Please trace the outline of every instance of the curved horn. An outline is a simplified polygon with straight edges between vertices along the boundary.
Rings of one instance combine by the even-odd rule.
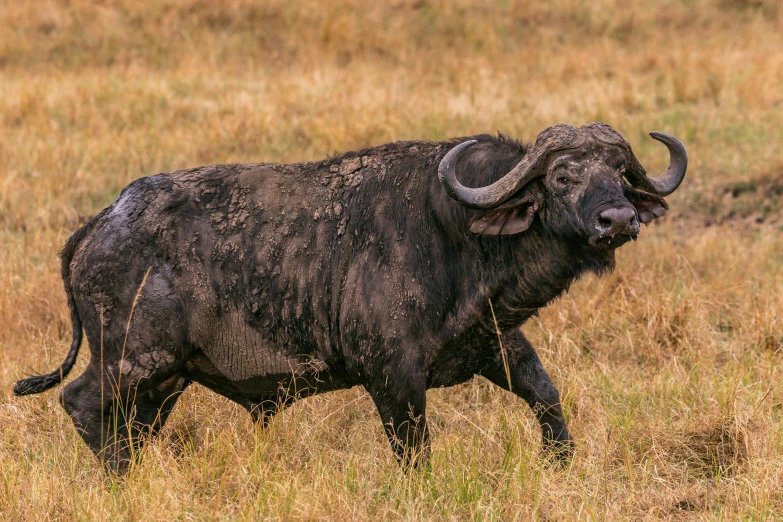
[[[470,208],[483,209],[490,208],[500,202],[504,193],[508,191],[508,176],[505,176],[493,184],[483,188],[467,188],[457,180],[454,167],[457,159],[463,150],[475,144],[478,140],[469,140],[459,144],[450,150],[439,163],[438,176],[441,184],[449,195],[458,202]]]
[[[469,140],[459,144],[450,150],[439,163],[438,176],[443,187],[454,200],[467,207],[477,209],[487,209],[495,207],[508,199],[519,189],[536,176],[533,168],[549,147],[537,146],[530,150],[516,166],[504,176],[492,184],[482,188],[471,188],[463,186],[456,178],[454,166],[457,159],[463,150],[475,144],[478,140]]]
[[[675,191],[683,180],[687,167],[687,154],[684,146],[676,137],[660,132],[651,132],[650,137],[665,144],[670,152],[670,163],[666,172],[657,178],[648,177],[645,170],[635,156],[629,143],[616,131],[609,126],[599,122],[594,122],[581,127],[600,141],[619,146],[625,150],[629,165],[624,175],[633,186],[660,196],[666,196]]]
[[[658,194],[663,197],[667,196],[675,191],[682,181],[686,173],[688,160],[686,150],[682,143],[675,137],[661,132],[650,132],[652,138],[665,144],[669,151],[670,155],[670,162],[666,172],[655,178],[648,177],[649,182]]]

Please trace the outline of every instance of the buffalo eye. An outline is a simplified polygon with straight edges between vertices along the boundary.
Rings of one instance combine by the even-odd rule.
[[[627,164],[626,163],[626,159],[622,157],[620,157],[614,161],[611,165],[614,169],[618,171],[622,174],[624,174],[626,169]]]
[[[569,173],[568,168],[564,165],[558,165],[554,170],[555,177],[555,181],[559,184],[565,186],[572,185],[578,183],[578,180],[574,178],[572,174]]]

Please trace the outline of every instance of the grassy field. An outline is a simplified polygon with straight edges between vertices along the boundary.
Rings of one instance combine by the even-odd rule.
[[[783,8],[774,0],[484,2],[479,0],[301,1],[122,0],[21,2],[0,0],[0,347],[0,520],[616,520],[631,519],[765,520],[783,517],[783,52]],[[20,399],[11,394],[12,383],[32,370],[49,371],[61,363],[70,342],[70,324],[55,252],[78,225],[111,202],[123,186],[138,177],[178,168],[227,162],[296,161],[398,139],[436,139],[499,130],[528,141],[554,122],[582,123],[604,120],[625,135],[650,173],[664,169],[669,156],[645,134],[655,129],[679,136],[690,150],[690,169],[681,189],[669,198],[670,214],[619,251],[617,272],[603,279],[587,278],[524,327],[560,390],[578,451],[570,465],[560,469],[539,458],[539,429],[525,403],[480,379],[427,395],[433,446],[431,471],[400,473],[371,400],[358,388],[301,401],[277,417],[268,429],[255,428],[244,410],[196,385],[185,392],[162,435],[121,482],[106,477],[57,402],[57,391]],[[75,376],[88,362],[84,348]]]

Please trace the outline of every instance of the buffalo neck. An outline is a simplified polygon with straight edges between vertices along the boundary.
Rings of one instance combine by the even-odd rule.
[[[596,260],[593,252],[578,243],[547,234],[539,222],[524,233],[514,236],[488,237],[474,236],[466,238],[469,242],[459,255],[453,259],[452,266],[471,266],[463,281],[451,281],[459,290],[455,296],[454,309],[445,315],[450,318],[445,325],[448,335],[457,335],[475,327],[485,331],[494,331],[496,321],[499,328],[503,331],[519,327],[540,309],[567,291],[572,283],[587,271],[599,273],[611,268],[604,260]]]
[[[522,234],[505,238],[488,238],[502,241],[507,238],[506,244],[495,246],[489,250],[498,257],[489,263],[483,275],[489,282],[487,299],[492,301],[495,317],[502,328],[514,328],[519,326],[541,308],[568,291],[572,283],[592,267],[591,258],[580,245],[546,234],[541,226],[535,226]]]

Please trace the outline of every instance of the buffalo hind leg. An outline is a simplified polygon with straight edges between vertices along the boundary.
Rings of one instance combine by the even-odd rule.
[[[404,469],[416,468],[421,464],[426,464],[429,458],[429,435],[425,417],[426,401],[426,380],[421,372],[416,375],[383,375],[364,386],[372,398],[378,410],[391,446]]]
[[[177,376],[172,377],[156,384],[152,379],[144,379],[137,383],[123,386],[118,390],[113,377],[105,373],[101,380],[100,369],[91,364],[83,374],[65,387],[60,396],[60,402],[71,418],[77,430],[85,442],[109,470],[122,474],[128,470],[133,455],[140,450],[145,439],[154,436],[162,428],[176,401],[189,382]]]
[[[135,408],[132,421],[138,436],[133,438],[142,444],[146,438],[154,438],[165,424],[175,404],[182,394],[184,389],[192,382],[178,375],[175,375],[164,381],[137,398],[134,404]]]
[[[519,330],[514,330],[503,335],[503,344],[507,354],[509,371],[507,375],[499,347],[495,358],[484,369],[481,374],[503,389],[509,390],[509,378],[510,376],[511,391],[525,400],[536,415],[541,427],[544,447],[545,450],[554,452],[555,456],[563,460],[569,459],[573,451],[573,444],[564,420],[559,394],[531,344]]]
[[[150,387],[143,393],[137,388],[132,402],[126,401],[121,417],[125,423],[124,439],[119,439],[117,444],[127,448],[130,458],[139,453],[146,441],[154,439],[165,424],[175,404],[190,382],[179,375],[175,375],[154,386]],[[121,472],[125,472],[131,459],[125,459],[126,464],[116,468]]]

